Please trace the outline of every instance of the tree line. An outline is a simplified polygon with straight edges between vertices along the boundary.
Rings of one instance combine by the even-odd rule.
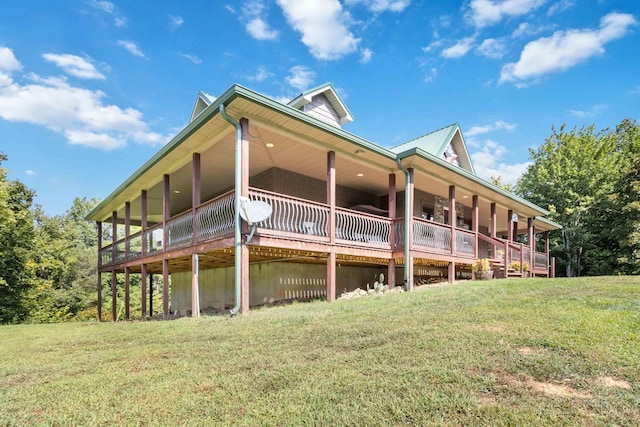
[[[625,119],[613,129],[595,130],[595,126],[568,129],[563,125],[558,129],[553,126],[551,136],[536,150],[530,149],[531,164],[514,186],[508,186],[509,190],[550,211],[548,218],[562,225],[562,229],[551,233],[551,255],[557,258],[557,276],[640,274],[640,128],[635,120]],[[84,218],[98,203],[97,199],[77,198],[63,215],[48,216],[34,201],[35,192],[17,180],[9,180],[2,164],[9,158],[0,151],[0,323],[47,322],[96,319],[97,251],[97,225]],[[131,305],[133,318],[140,309],[141,285],[134,275],[131,282]],[[103,317],[111,314],[111,286],[106,282],[103,291]],[[125,301],[120,294],[116,301]],[[154,307],[162,307],[158,300]],[[493,181],[500,185],[500,178]]]

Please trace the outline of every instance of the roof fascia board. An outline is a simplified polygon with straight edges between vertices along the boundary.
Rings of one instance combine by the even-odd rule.
[[[456,173],[486,188],[512,200],[517,203],[522,204],[534,210],[538,211],[542,215],[548,215],[549,211],[497,186],[488,182],[465,170],[449,163],[425,151],[418,148],[413,148],[398,154],[398,158],[401,160],[414,156],[416,156],[435,163]]]

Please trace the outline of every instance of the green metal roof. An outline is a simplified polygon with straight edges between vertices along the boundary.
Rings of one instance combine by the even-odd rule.
[[[418,148],[435,156],[441,156],[450,141],[459,127],[458,122],[450,125],[424,135],[391,148],[394,153],[400,153],[414,148]]]

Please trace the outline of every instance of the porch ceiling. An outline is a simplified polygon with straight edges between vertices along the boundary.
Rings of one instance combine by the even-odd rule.
[[[274,167],[281,168],[321,180],[327,180],[327,151],[336,151],[336,182],[340,185],[375,194],[380,196],[388,193],[389,174],[398,170],[392,153],[382,153],[375,147],[355,143],[338,134],[328,132],[306,122],[237,96],[226,105],[227,113],[237,119],[244,117],[249,119],[249,175],[253,176]],[[150,166],[145,165],[129,179],[130,183],[110,197],[109,203],[103,205],[92,217],[102,221],[110,221],[113,211],[117,212],[118,222],[123,222],[125,217],[125,202],[130,201],[130,216],[132,225],[140,224],[142,211],[141,191],[147,189],[147,208],[149,224],[162,222],[163,175],[170,174],[170,209],[172,216],[191,208],[192,198],[192,158],[194,151],[201,154],[201,194],[203,200],[232,189],[234,185],[235,151],[235,128],[217,113],[211,118],[198,128],[189,133],[181,143]],[[398,191],[404,188],[404,179],[398,179]]]

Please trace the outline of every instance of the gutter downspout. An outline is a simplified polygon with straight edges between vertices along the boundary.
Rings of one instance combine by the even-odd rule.
[[[411,177],[408,169],[403,166],[399,157],[396,157],[396,161],[399,168],[405,175],[405,198],[404,233],[404,256],[405,260],[404,267],[404,277],[405,291],[410,290],[410,283],[408,263],[410,258],[410,242],[411,244],[410,226],[412,207],[407,192],[411,182]]]
[[[235,272],[235,305],[230,311],[231,316],[237,314],[240,308],[241,294],[241,261],[240,257],[242,241],[241,236],[240,202],[241,190],[241,168],[242,152],[241,148],[242,138],[242,129],[240,123],[228,115],[225,110],[224,104],[220,104],[219,111],[224,119],[234,126],[236,130],[235,159],[235,175],[234,222],[235,226],[234,237],[234,250]]]

